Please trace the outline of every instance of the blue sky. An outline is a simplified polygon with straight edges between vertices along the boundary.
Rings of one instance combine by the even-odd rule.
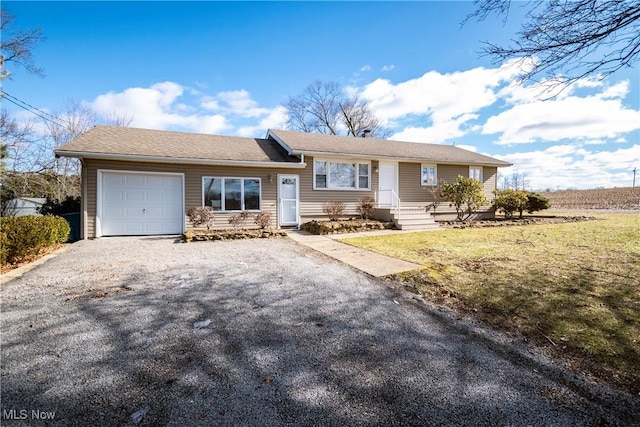
[[[519,66],[512,64],[496,64],[479,55],[482,40],[505,44],[515,34],[525,13],[516,2],[505,25],[498,17],[460,27],[460,23],[473,9],[473,3],[461,1],[435,2],[22,2],[3,1],[2,7],[15,16],[16,29],[41,28],[47,37],[33,52],[36,63],[45,70],[45,79],[9,67],[12,79],[3,81],[3,91],[44,111],[57,112],[67,100],[81,101],[101,115],[132,117],[132,126],[172,130],[263,137],[268,127],[283,128],[287,113],[281,104],[314,80],[336,81],[367,99],[374,111],[392,131],[392,139],[457,145],[512,162],[514,167],[502,171],[507,175],[515,171],[526,173],[532,188],[579,188],[631,186],[633,167],[640,167],[640,66],[625,69],[602,81],[583,81],[551,100],[541,101],[541,89],[533,84],[518,86],[514,81]],[[23,119],[29,114],[4,101],[2,106]]]

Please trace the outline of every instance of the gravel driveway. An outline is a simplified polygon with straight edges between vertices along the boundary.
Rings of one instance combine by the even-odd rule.
[[[54,417],[46,425],[232,425],[364,425],[631,425],[640,419],[639,399],[587,385],[551,367],[520,355],[508,346],[464,326],[461,322],[414,298],[412,294],[366,276],[286,239],[184,244],[165,238],[109,238],[75,243],[71,249],[18,279],[2,286],[2,425],[44,425],[38,417]]]

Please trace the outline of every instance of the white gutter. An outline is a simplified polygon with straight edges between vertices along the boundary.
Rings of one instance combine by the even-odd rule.
[[[306,167],[305,163],[261,161],[231,160],[222,160],[172,157],[154,156],[134,155],[103,153],[97,153],[74,151],[58,150],[54,150],[55,156],[71,157],[89,159],[112,160],[134,161],[141,162],[174,163],[207,165],[230,166],[244,166],[270,168],[279,168],[302,169]]]

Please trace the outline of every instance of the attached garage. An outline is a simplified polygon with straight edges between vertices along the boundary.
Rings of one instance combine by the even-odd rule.
[[[184,174],[165,173],[99,170],[97,180],[97,213],[96,218],[97,236],[153,235],[180,234],[184,232]]]

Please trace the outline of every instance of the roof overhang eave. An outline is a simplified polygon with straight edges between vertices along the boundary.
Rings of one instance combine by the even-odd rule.
[[[69,157],[83,159],[112,160],[131,161],[153,163],[171,163],[226,166],[245,166],[250,167],[273,168],[302,169],[306,167],[306,163],[286,162],[262,161],[232,160],[214,159],[185,158],[158,156],[136,155],[105,153],[101,153],[61,150],[54,150],[55,156]]]
[[[443,160],[431,158],[420,158],[373,154],[357,154],[319,151],[303,150],[297,150],[293,149],[290,154],[295,155],[321,156],[339,158],[364,159],[372,160],[370,159],[384,159],[416,163],[417,162],[425,163],[430,162],[440,164],[463,165],[472,165],[496,167],[505,167],[512,166],[512,164],[507,162],[502,163],[492,162],[470,161],[464,162],[466,161]]]

